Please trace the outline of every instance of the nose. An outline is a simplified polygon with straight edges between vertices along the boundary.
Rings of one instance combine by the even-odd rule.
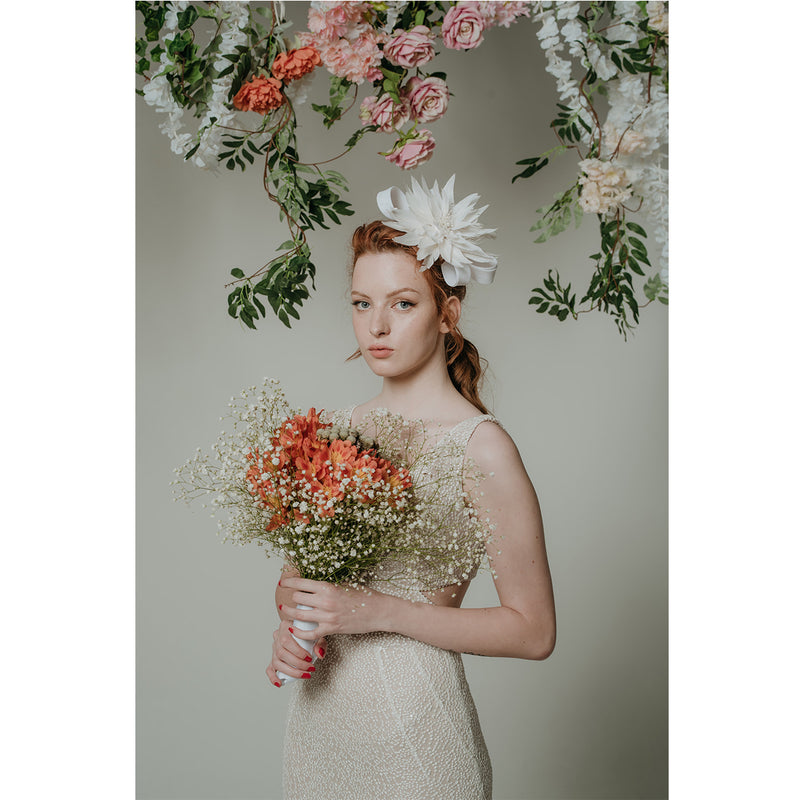
[[[369,329],[372,336],[377,337],[383,336],[389,333],[389,326],[388,319],[385,313],[381,310],[376,309],[371,316]]]

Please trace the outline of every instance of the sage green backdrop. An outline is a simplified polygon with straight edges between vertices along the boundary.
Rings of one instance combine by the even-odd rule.
[[[626,344],[609,318],[590,314],[564,324],[534,312],[526,301],[549,267],[557,267],[579,292],[588,281],[588,255],[598,249],[595,219],[544,244],[533,244],[535,212],[571,181],[577,160],[566,154],[532,179],[511,183],[516,160],[542,153],[555,143],[547,124],[555,114],[556,92],[530,21],[521,20],[509,29],[491,29],[480,47],[471,53],[444,51],[435,66],[446,72],[453,97],[445,118],[429,125],[438,143],[433,160],[412,173],[403,173],[375,153],[391,144],[389,135],[369,135],[354,152],[331,165],[349,177],[355,215],[342,227],[309,235],[318,272],[317,289],[291,331],[270,317],[254,333],[227,316],[224,283],[231,267],[252,270],[269,259],[286,233],[261,187],[260,167],[214,175],[180,161],[156,126],[163,119],[137,98],[137,796],[141,798],[279,798],[283,720],[291,688],[276,690],[263,675],[276,619],[272,598],[280,564],[256,549],[221,544],[214,521],[199,507],[192,510],[171,500],[172,469],[216,438],[229,396],[269,375],[280,378],[293,405],[333,408],[368,398],[380,387],[362,362],[343,363],[353,348],[346,291],[347,241],[353,225],[378,217],[374,194],[389,185],[407,186],[411,174],[442,182],[455,172],[457,198],[476,191],[490,207],[481,221],[500,230],[487,249],[500,255],[495,284],[468,292],[463,329],[491,364],[485,399],[517,442],[542,503],[557,604],[559,642],[545,663],[464,656],[494,768],[496,800],[552,798],[663,798],[667,796],[667,311],[661,306],[644,309],[642,324]],[[307,160],[332,158],[359,123],[355,111],[328,133],[308,106],[301,109],[300,150]],[[496,605],[492,580],[482,575],[468,591],[467,606]],[[291,3],[288,11],[301,30],[307,3]],[[327,98],[327,80],[319,73],[313,100]]]

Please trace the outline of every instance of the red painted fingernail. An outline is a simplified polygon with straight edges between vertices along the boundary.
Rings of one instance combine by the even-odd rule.
[[[279,578],[279,582],[278,585],[280,588],[281,584],[281,580]]]
[[[318,649],[319,657],[324,657],[325,652],[324,648],[320,647]]]
[[[282,604],[279,604],[279,610],[282,610],[283,607]]]
[[[275,684],[274,685],[279,688],[281,687],[281,683],[277,681],[273,683]]]
[[[290,633],[294,633],[294,631],[292,627],[289,627],[288,629]]]
[[[311,656],[307,655],[305,658],[305,661],[310,662],[314,661],[313,660]]]
[[[309,668],[309,672],[315,672],[316,670],[314,666],[312,666]]]
[[[311,675],[307,672],[305,673],[303,673],[301,677],[305,679],[307,679],[311,677]]]

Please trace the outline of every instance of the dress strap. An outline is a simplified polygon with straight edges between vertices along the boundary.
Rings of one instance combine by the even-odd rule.
[[[337,426],[350,428],[352,417],[352,415],[357,405],[356,403],[346,408],[335,409],[330,415],[331,423]]]
[[[467,445],[475,430],[482,422],[491,421],[502,427],[502,426],[493,414],[484,414],[463,420],[455,425],[446,433],[444,438],[448,438],[459,445],[465,450]]]

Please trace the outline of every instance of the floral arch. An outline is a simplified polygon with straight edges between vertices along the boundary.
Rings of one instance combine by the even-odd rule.
[[[639,322],[641,309],[653,302],[668,303],[667,242],[668,3],[658,2],[311,2],[306,31],[290,35],[283,3],[190,2],[136,2],[145,33],[136,42],[136,68],[144,101],[165,116],[159,127],[170,139],[172,152],[204,169],[241,169],[262,164],[264,189],[288,228],[288,238],[276,248],[278,255],[249,274],[234,268],[227,298],[228,313],[251,328],[271,310],[288,327],[314,286],[315,267],[306,232],[338,223],[353,212],[345,198],[348,179],[338,171],[303,161],[297,145],[295,108],[305,101],[310,82],[327,72],[330,102],[312,105],[326,129],[359,117],[345,153],[374,132],[394,133],[395,142],[382,156],[402,170],[411,170],[433,157],[437,143],[426,124],[444,116],[450,101],[446,74],[436,70],[436,48],[474,50],[495,28],[532,23],[532,35],[547,56],[547,72],[555,78],[560,100],[551,124],[555,143],[547,152],[518,159],[512,182],[533,177],[557,155],[571,151],[577,156],[574,181],[538,212],[532,229],[538,243],[579,225],[585,213],[596,216],[600,248],[591,256],[582,298],[551,269],[527,301],[536,311],[562,321],[590,312],[608,313],[624,336]]]

